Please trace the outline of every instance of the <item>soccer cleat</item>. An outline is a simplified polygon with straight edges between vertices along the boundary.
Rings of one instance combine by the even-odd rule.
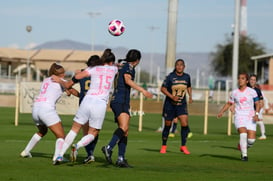
[[[112,158],[111,160],[112,152],[112,151],[108,149],[107,150],[107,146],[103,146],[101,149],[103,153],[105,156],[105,158],[109,164],[112,164]]]
[[[118,159],[116,162],[116,166],[122,168],[134,168],[132,166],[128,164],[127,160],[123,159],[123,160]]]
[[[191,133],[190,131],[187,136],[187,138],[191,138],[193,135],[192,131]]]
[[[168,137],[173,138],[175,137],[175,134],[174,133],[170,133]]]
[[[77,145],[75,144],[73,144],[71,148],[70,159],[73,163],[74,162],[76,161],[78,152],[77,151]]]
[[[180,151],[187,155],[191,154],[190,153],[187,148],[186,146],[181,146],[180,149]]]
[[[25,150],[21,152],[20,155],[21,157],[26,158],[31,158],[32,156],[30,152],[26,153]]]
[[[241,160],[244,161],[248,161],[248,157],[246,156],[241,156]]]
[[[261,136],[257,139],[262,140],[266,140],[266,136],[264,135],[265,136]]]
[[[92,155],[88,156],[83,160],[84,165],[85,164],[88,164],[95,161],[95,157]]]
[[[160,127],[155,131],[158,132],[162,132],[163,131],[162,127]]]
[[[53,161],[53,165],[58,165],[63,161],[63,157],[62,156],[58,156],[56,159],[56,160]]]
[[[166,152],[167,146],[166,145],[162,145],[160,151],[160,153],[165,154]]]

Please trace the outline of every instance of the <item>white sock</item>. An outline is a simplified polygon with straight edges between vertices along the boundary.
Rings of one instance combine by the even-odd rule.
[[[30,140],[27,145],[25,149],[23,150],[27,153],[29,153],[41,139],[43,137],[40,136],[36,133],[35,133]]]
[[[67,135],[66,135],[63,145],[62,149],[60,153],[60,156],[63,156],[69,147],[70,147],[77,135],[77,133],[76,133],[72,130],[71,129]]]
[[[256,123],[260,126],[261,136],[265,136],[265,129],[264,122],[263,121],[259,121]]]
[[[95,136],[94,138],[94,135],[90,134],[88,134],[83,137],[82,138],[77,144],[77,149],[78,149],[87,145],[94,140]]]
[[[59,156],[62,149],[64,143],[64,139],[62,138],[58,138],[56,141],[55,146],[55,150],[53,158],[53,161],[56,160],[57,157]]]
[[[242,156],[247,156],[247,133],[240,133],[240,145]]]

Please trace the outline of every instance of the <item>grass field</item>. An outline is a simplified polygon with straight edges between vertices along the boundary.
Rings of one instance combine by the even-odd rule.
[[[56,166],[52,166],[52,155],[54,150],[55,138],[51,132],[36,145],[32,152],[33,158],[23,158],[19,157],[20,152],[23,150],[30,138],[37,129],[32,122],[30,114],[20,114],[19,119],[19,126],[14,127],[14,108],[0,108],[1,115],[0,120],[0,138],[1,148],[0,160],[0,180],[18,180],[22,181],[27,180],[49,180],[53,181],[58,180],[71,180],[128,181],[151,181],[156,180],[169,181],[193,181],[242,180],[273,180],[273,144],[272,140],[273,125],[266,125],[268,139],[263,141],[257,140],[253,148],[248,150],[249,162],[244,162],[240,161],[240,153],[236,148],[238,137],[233,127],[231,136],[226,136],[227,124],[227,119],[223,118],[218,120],[213,117],[209,117],[208,134],[203,136],[203,116],[190,116],[190,124],[193,134],[193,138],[189,139],[187,145],[192,155],[185,155],[179,151],[180,141],[180,137],[178,133],[175,138],[169,138],[167,154],[161,155],[159,151],[161,144],[161,134],[154,131],[161,125],[161,118],[160,114],[146,114],[143,118],[143,131],[138,133],[138,116],[132,117],[131,122],[127,153],[127,158],[129,163],[135,167],[131,169],[123,169],[110,165],[106,164],[104,157],[100,150],[102,146],[108,143],[116,126],[113,122],[113,114],[108,112],[106,118],[95,153],[96,162],[86,165],[81,163],[85,156],[85,152],[83,148],[79,152],[78,162],[74,164],[68,163]],[[66,132],[69,131],[72,121],[73,116],[61,116]],[[114,148],[113,159],[115,162],[117,155],[117,148]],[[79,140],[80,134],[76,140]]]

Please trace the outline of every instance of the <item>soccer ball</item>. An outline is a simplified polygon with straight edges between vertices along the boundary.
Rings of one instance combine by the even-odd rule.
[[[125,27],[122,21],[117,19],[110,21],[110,22],[108,26],[108,30],[110,34],[114,36],[118,36],[122,35],[125,30]]]

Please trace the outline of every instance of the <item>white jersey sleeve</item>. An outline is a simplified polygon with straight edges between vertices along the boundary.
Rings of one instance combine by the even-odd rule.
[[[40,91],[38,96],[36,97],[35,102],[36,103],[46,103],[50,105],[55,107],[55,105],[58,100],[61,96],[64,90],[59,83],[53,82],[51,79],[51,77],[47,77],[49,78],[44,79],[40,88]]]
[[[94,96],[101,99],[108,101],[110,91],[112,87],[113,81],[117,72],[118,71],[116,66],[113,66],[105,65],[103,66],[96,66],[92,68],[88,68],[84,71],[88,71],[91,77],[91,84],[89,89],[86,95],[89,96]]]

